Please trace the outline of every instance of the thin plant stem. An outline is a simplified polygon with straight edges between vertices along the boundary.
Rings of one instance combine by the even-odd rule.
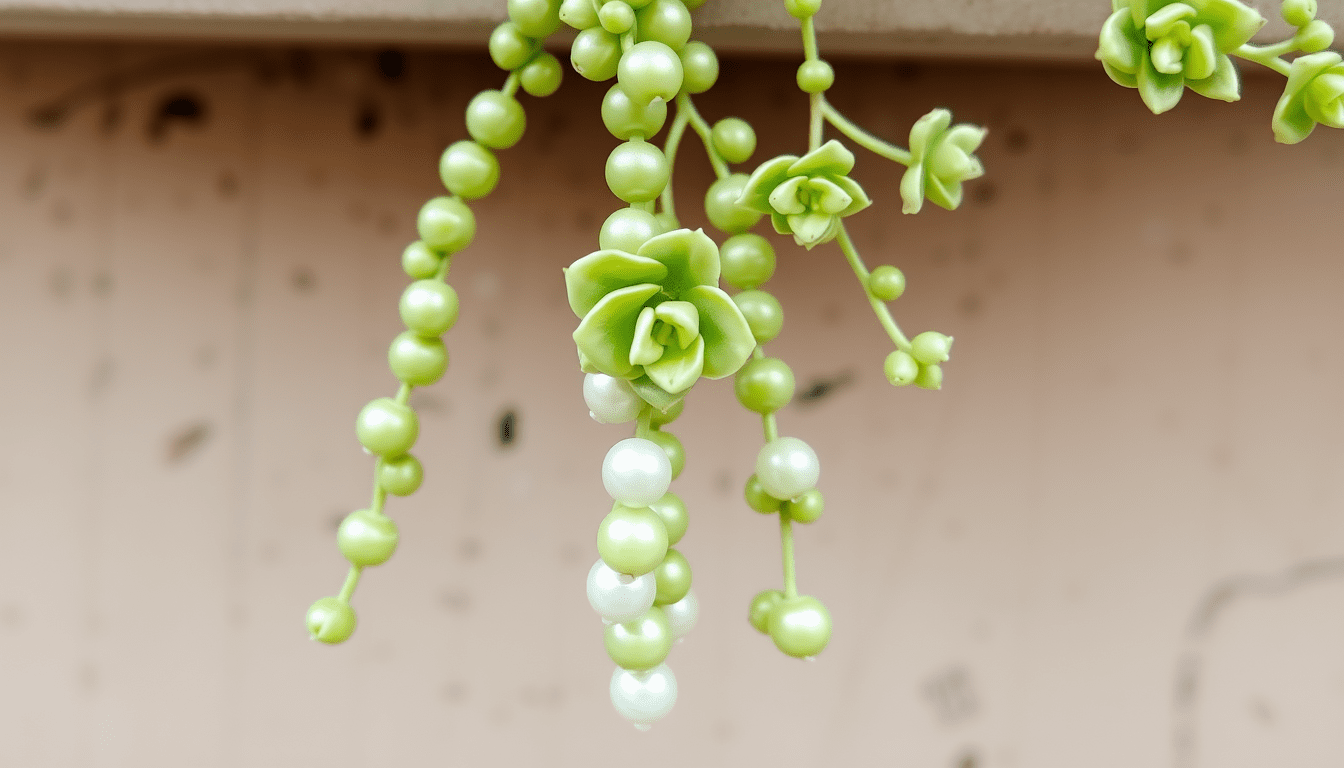
[[[670,179],[674,177],[674,165],[679,146],[690,118],[689,113],[682,109],[680,99],[677,103],[677,113],[669,129],[664,148],[664,152],[669,168],[669,180],[660,197],[662,211],[676,220],[673,185]]]
[[[352,565],[348,572],[346,579],[337,597],[341,601],[347,603],[349,602],[360,579],[362,567]]]
[[[1261,64],[1285,76],[1290,75],[1291,65],[1279,57],[1297,49],[1293,39],[1289,39],[1276,44],[1266,46],[1242,45],[1233,53],[1241,58]]]
[[[793,540],[792,521],[790,515],[784,508],[779,511],[784,583],[785,598],[793,598],[797,596],[796,576]]]
[[[848,119],[828,102],[822,99],[821,112],[826,121],[855,143],[884,158],[908,167],[912,159],[909,152],[878,137],[862,128]]]
[[[689,95],[685,93],[679,93],[676,98],[678,117],[685,113],[690,126],[700,138],[717,179],[723,179],[731,174],[726,162],[713,146],[711,128],[707,122],[699,113]]]
[[[911,344],[894,321],[885,302],[874,297],[868,287],[869,272],[848,235],[847,230],[842,222],[838,230],[836,240],[860,283],[880,323],[897,348],[908,352],[911,348]]]

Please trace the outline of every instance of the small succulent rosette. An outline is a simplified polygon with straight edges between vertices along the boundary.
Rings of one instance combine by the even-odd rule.
[[[775,229],[779,234],[791,234],[799,245],[809,249],[833,239],[838,231],[840,220],[871,205],[871,201],[858,183],[847,177],[855,163],[854,155],[838,141],[832,140],[803,156],[785,155],[766,161],[754,171],[745,184],[738,205],[770,216]]]
[[[1096,55],[1111,78],[1120,85],[1138,89],[1142,99],[1153,113],[1159,114],[1177,106],[1186,86],[1206,97],[1232,102],[1240,98],[1239,77],[1228,55],[1246,43],[1267,21],[1257,11],[1234,0],[1186,0],[1182,2],[1167,0],[1113,0],[1113,13],[1103,25]]]
[[[912,214],[920,212],[925,198],[950,211],[959,206],[963,195],[961,183],[984,175],[983,165],[973,153],[980,145],[987,133],[986,129],[970,124],[951,125],[952,115],[947,109],[935,109],[919,119],[911,129],[910,138],[911,161],[902,178],[900,187],[904,213]]]
[[[596,251],[575,261],[565,272],[569,303],[581,322],[573,334],[583,370],[630,380],[642,397],[663,409],[678,401],[700,377],[721,378],[737,373],[757,345],[745,318],[731,298],[717,286],[720,273],[719,251],[714,241],[701,230],[680,229],[650,238],[634,253],[610,249]]]
[[[1292,62],[1285,89],[1274,111],[1272,125],[1276,140],[1287,145],[1297,143],[1307,138],[1317,123],[1336,128],[1344,128],[1344,57],[1332,51],[1325,51],[1298,57]]]

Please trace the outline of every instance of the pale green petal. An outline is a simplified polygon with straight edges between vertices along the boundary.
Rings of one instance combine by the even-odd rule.
[[[647,375],[641,375],[630,381],[631,386],[642,400],[661,412],[665,413],[685,398],[685,392],[673,394],[668,392],[651,381]]]
[[[772,211],[788,215],[802,213],[807,208],[799,198],[799,192],[808,180],[805,176],[793,176],[780,184],[770,193],[769,200]]]
[[[1196,9],[1184,3],[1173,3],[1159,9],[1146,18],[1144,22],[1144,31],[1148,40],[1155,41],[1170,34],[1184,20],[1194,18],[1197,13]],[[1190,27],[1187,22],[1186,29]]]
[[[1154,114],[1160,114],[1171,109],[1179,102],[1184,90],[1184,78],[1180,75],[1171,75],[1158,72],[1154,67],[1150,58],[1145,57],[1138,74],[1138,87],[1142,100]]]
[[[663,290],[670,296],[675,298],[683,291],[694,285],[718,283],[720,268],[718,248],[712,239],[701,230],[680,229],[653,237],[640,247],[638,255],[656,260],[667,266],[667,274],[662,283]]]
[[[1137,88],[1137,76],[1114,68],[1110,63],[1103,61],[1103,67],[1108,76],[1116,83],[1125,87],[1133,88]]]
[[[1192,30],[1191,43],[1184,57],[1184,68],[1183,73],[1188,81],[1205,79],[1214,75],[1217,67],[1219,54],[1214,44],[1212,29],[1207,25],[1201,25]]]
[[[1216,54],[1216,67],[1212,76],[1201,80],[1191,80],[1187,79],[1186,84],[1194,91],[1205,97],[1230,102],[1240,100],[1240,84],[1237,69],[1228,56],[1221,54]]]
[[[1124,73],[1135,74],[1140,66],[1140,57],[1146,53],[1147,47],[1145,40],[1136,28],[1129,10],[1125,8],[1114,12],[1103,24],[1095,57],[1110,68]]]
[[[660,282],[667,276],[667,268],[655,260],[616,250],[599,250],[579,259],[564,271],[569,302],[572,309],[578,317],[582,318],[606,295],[614,290],[634,285]]]
[[[814,206],[829,215],[838,215],[853,203],[853,198],[840,186],[833,181],[825,178],[816,177],[809,180],[808,185],[813,193]]]
[[[676,331],[679,348],[684,348],[690,344],[693,339],[699,335],[699,315],[695,306],[688,301],[667,301],[660,304],[653,310],[655,317],[673,327]]]
[[[789,217],[789,223],[797,243],[806,246],[814,246],[824,241],[828,232],[836,220],[833,215],[817,212],[794,215]]]
[[[903,174],[900,186],[900,191],[903,202],[902,212],[906,214],[917,214],[922,208],[924,197],[924,184],[925,170],[922,163],[913,163]]]
[[[800,158],[792,155],[782,155],[763,162],[749,177],[738,200],[737,204],[765,214],[771,213],[769,198],[771,192],[788,177],[788,168]]]
[[[632,342],[629,354],[629,362],[631,366],[638,366],[645,365],[655,362],[663,356],[664,347],[655,341],[652,334],[655,318],[655,308],[644,306],[637,318]]]
[[[1304,90],[1320,74],[1341,62],[1341,55],[1330,50],[1302,56],[1293,60],[1283,94],[1277,104],[1272,119],[1272,127],[1278,143],[1293,144],[1302,141],[1313,131],[1316,123],[1306,112],[1304,101]]]
[[[658,294],[659,285],[649,284],[622,288],[608,294],[586,315],[572,334],[580,353],[600,372],[623,378],[627,377],[635,371],[629,361],[637,320],[646,301]]]
[[[700,286],[688,292],[686,299],[696,306],[700,321],[700,334],[705,344],[704,367],[703,376],[715,379],[734,374],[750,357],[756,346],[756,341],[746,320],[737,306],[725,292],[713,286]]]
[[[778,234],[792,234],[792,230],[789,226],[786,215],[772,212],[771,217],[772,226]]]
[[[852,152],[837,140],[832,139],[796,161],[788,169],[788,176],[846,175],[854,168],[855,158]]]
[[[945,178],[965,179],[974,170],[975,164],[967,153],[959,148],[943,140],[938,146],[929,162],[929,174]]]
[[[931,174],[926,178],[925,190],[928,200],[941,207],[950,210],[957,208],[962,200],[962,186],[959,181],[942,179]]]
[[[848,176],[832,177],[833,182],[843,190],[853,200],[845,209],[837,214],[842,217],[849,216],[871,205],[872,202],[858,183]]]
[[[980,146],[988,132],[985,128],[967,123],[962,123],[950,128],[945,137],[944,142],[950,143],[967,153],[972,153]]]
[[[1198,23],[1208,24],[1214,32],[1215,44],[1221,53],[1230,53],[1249,41],[1266,22],[1265,18],[1256,10],[1234,0],[1192,0],[1191,4],[1198,9]]]
[[[952,116],[950,110],[939,108],[931,111],[917,120],[910,133],[910,151],[913,159],[917,163],[923,157],[933,141],[947,129],[951,122]]]
[[[1184,69],[1183,61],[1186,49],[1172,36],[1167,36],[1159,39],[1152,46],[1150,54],[1153,68],[1164,74],[1172,75],[1181,74]]]
[[[1344,128],[1344,73],[1344,67],[1336,67],[1316,77],[1304,91],[1304,105],[1308,115],[1321,124],[1335,128]]]
[[[668,392],[673,394],[686,391],[700,378],[704,367],[705,343],[703,338],[696,337],[691,345],[685,349],[669,350],[658,361],[644,367],[645,373],[653,383]]]

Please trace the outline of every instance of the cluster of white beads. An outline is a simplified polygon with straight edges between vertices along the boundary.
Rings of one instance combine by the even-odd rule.
[[[653,441],[641,438],[624,438],[608,451],[602,466],[603,485],[615,503],[631,508],[647,508],[667,495],[674,474],[666,451]],[[599,558],[589,571],[586,588],[589,603],[607,625],[637,622],[649,616],[657,596],[657,581],[654,573],[626,574]],[[664,662],[643,670],[615,668],[609,691],[615,710],[643,731],[670,712],[677,699],[676,677]],[[644,404],[626,381],[601,374],[587,374],[582,392],[593,418],[600,423],[625,423],[636,419]],[[679,601],[659,606],[671,636],[679,640],[692,629],[698,619],[699,603],[693,592],[687,592]]]

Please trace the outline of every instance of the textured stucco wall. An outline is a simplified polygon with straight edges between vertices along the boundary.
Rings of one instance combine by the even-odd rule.
[[[505,0],[0,0],[0,32],[56,34],[189,37],[222,39],[277,38],[363,42],[410,41],[480,45],[491,26],[503,18]],[[827,49],[877,55],[931,55],[957,57],[1007,56],[1040,59],[1085,59],[1094,52],[1097,30],[1111,8],[1106,0],[881,0],[827,0],[817,22]],[[798,48],[796,23],[776,0],[711,0],[697,13],[699,36],[727,50],[791,52]],[[1271,22],[1266,35],[1279,35],[1286,30],[1273,0],[1250,0]],[[1321,16],[1339,27],[1344,20],[1344,1],[1321,0]]]
[[[614,143],[597,118],[602,88],[571,77],[560,99],[528,100],[530,131],[503,159],[501,188],[478,205],[479,238],[452,266],[463,317],[447,338],[453,361],[445,380],[416,394],[427,481],[417,496],[388,505],[404,536],[395,558],[368,573],[355,599],[362,625],[348,645],[329,649],[305,639],[303,610],[344,578],[334,523],[368,498],[370,468],[351,427],[361,404],[396,389],[384,361],[405,279],[398,262],[421,201],[438,193],[437,153],[460,136],[465,101],[501,76],[484,57],[422,52],[391,68],[372,51],[7,43],[0,50],[0,764],[32,768],[259,768],[457,765],[488,766],[918,766],[925,768],[1241,768],[1337,766],[1344,747],[1344,367],[1340,195],[1344,134],[1323,130],[1296,148],[1274,145],[1267,124],[1281,81],[1250,78],[1241,104],[1188,100],[1160,118],[1094,68],[840,64],[834,100],[860,122],[893,139],[935,103],[992,128],[981,154],[988,169],[961,211],[899,215],[898,169],[862,152],[856,174],[877,203],[850,221],[866,257],[905,268],[910,288],[894,309],[906,329],[940,328],[958,338],[942,393],[891,389],[879,369],[888,344],[834,247],[804,252],[781,239],[776,291],[788,318],[771,351],[792,363],[806,397],[781,412],[781,430],[807,439],[820,453],[827,514],[797,534],[800,586],[828,603],[837,623],[833,645],[813,664],[782,658],[744,619],[750,595],[779,581],[777,528],[739,498],[762,437],[725,382],[705,382],[674,426],[690,457],[677,487],[692,511],[685,545],[705,613],[670,661],[682,684],[678,710],[649,734],[637,734],[610,710],[601,628],[581,589],[608,502],[598,479],[602,453],[629,430],[591,423],[582,404],[560,268],[595,247],[595,229],[617,202],[604,190],[602,164]],[[740,113],[762,131],[760,158],[801,147],[805,117],[790,63],[733,62],[700,106],[710,119]],[[681,154],[680,208],[690,223],[709,171],[691,143]],[[499,422],[512,411],[515,441],[501,445]]]

